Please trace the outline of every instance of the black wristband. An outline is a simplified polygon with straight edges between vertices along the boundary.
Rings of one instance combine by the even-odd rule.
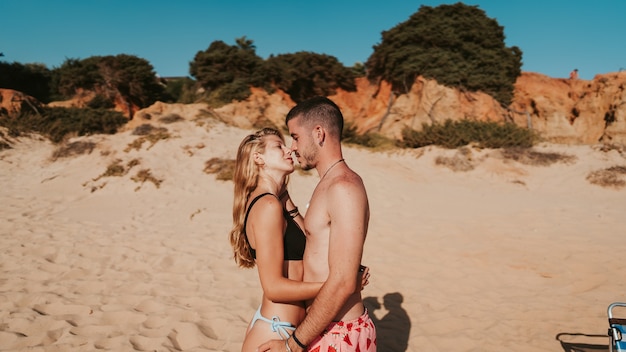
[[[303,343],[298,340],[295,334],[295,329],[291,336],[298,346],[304,350],[306,350],[307,346],[303,344]]]

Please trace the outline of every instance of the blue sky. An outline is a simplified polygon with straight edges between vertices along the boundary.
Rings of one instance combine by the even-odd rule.
[[[380,42],[382,31],[387,30],[406,20],[423,5],[453,4],[459,1],[359,0],[276,1],[198,0],[181,1],[143,0],[0,0],[1,27],[0,48],[5,62],[42,63],[51,68],[60,66],[67,58],[78,59],[99,55],[131,54],[148,60],[160,76],[188,76],[190,62],[198,51],[204,51],[213,41],[221,40],[233,46],[236,38],[245,36],[255,42],[257,55],[266,58],[270,55],[307,51],[334,56],[347,66],[366,61],[373,51],[372,46]],[[557,0],[467,0],[464,4],[477,5],[504,28],[507,46],[518,46],[523,52],[523,71],[537,72],[553,77],[567,77],[572,69],[578,68],[580,78],[591,79],[597,74],[615,72],[626,68],[626,0],[573,1]]]

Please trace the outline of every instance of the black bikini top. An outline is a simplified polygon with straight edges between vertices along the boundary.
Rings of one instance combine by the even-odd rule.
[[[283,209],[283,216],[287,223],[287,224],[284,234],[284,260],[302,260],[306,243],[306,238],[304,233],[300,227],[288,213],[287,211]],[[244,233],[246,241],[248,244],[253,258],[256,259],[256,250],[251,247],[246,231],[246,226],[249,213],[253,205],[262,197],[266,195],[272,195],[272,193],[263,193],[252,200],[246,212],[244,223]]]

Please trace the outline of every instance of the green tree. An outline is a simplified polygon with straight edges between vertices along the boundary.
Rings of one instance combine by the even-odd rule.
[[[53,70],[54,81],[58,91],[64,98],[70,98],[74,96],[79,89],[92,90],[99,85],[102,80],[98,65],[101,57],[92,57],[81,60],[79,59],[66,59],[61,66]]]
[[[209,94],[217,95],[217,99],[227,103],[232,99],[244,99],[250,94],[249,86],[259,84],[259,78],[258,71],[262,70],[264,63],[263,59],[256,55],[254,42],[243,37],[236,39],[237,45],[232,46],[218,40],[211,43],[207,50],[197,52],[193,60],[190,64],[190,75],[194,77],[200,86],[207,90]]]
[[[350,91],[356,90],[355,80],[356,72],[352,69],[345,67],[333,56],[308,52],[296,52],[298,53],[283,54],[276,56],[272,56],[266,60],[265,73],[268,81],[272,82],[276,87],[288,93],[296,103],[317,95],[333,95],[338,87]]]
[[[116,56],[96,56],[87,58],[83,60],[73,59],[67,59],[59,68],[54,71],[55,80],[59,92],[66,97],[71,97],[81,89],[92,90],[104,96],[104,100],[112,101],[117,97],[122,98],[129,107],[135,105],[141,108],[149,106],[163,96],[165,90],[158,80],[151,64],[147,60],[131,55],[121,54]]]
[[[488,18],[484,11],[475,6],[458,3],[451,5],[441,5],[437,7],[422,6],[406,21],[387,31],[382,31],[382,42],[374,46],[374,52],[367,60],[366,65],[369,80],[383,79],[391,83],[396,93],[406,93],[419,75],[437,80],[441,84],[471,91],[482,91],[491,95],[502,104],[509,105],[512,99],[515,81],[520,74],[522,53],[518,47],[505,47],[503,29],[495,19]]]
[[[192,79],[188,77],[183,77],[181,78],[173,78],[163,79],[166,85],[165,89],[167,97],[167,102],[190,103],[195,102],[195,94],[196,82]]]
[[[0,88],[4,88],[16,90],[31,96],[42,102],[46,103],[50,101],[51,85],[51,72],[44,64],[23,64],[15,62],[10,64],[5,62],[0,62]]]
[[[152,66],[144,59],[131,55],[121,54],[116,56],[106,56],[102,58],[99,64],[99,71],[102,77],[104,86],[111,92],[120,94],[127,104],[132,104],[142,107],[146,107],[150,105],[160,98],[164,92],[164,86],[160,85]]]

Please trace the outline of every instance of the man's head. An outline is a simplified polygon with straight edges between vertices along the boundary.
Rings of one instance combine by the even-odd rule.
[[[295,106],[286,116],[286,123],[293,140],[291,148],[296,154],[302,168],[306,170],[314,168],[317,164],[319,158],[319,154],[325,145],[329,148],[340,148],[341,135],[343,127],[343,116],[337,105],[328,98],[319,96],[302,102]]]

